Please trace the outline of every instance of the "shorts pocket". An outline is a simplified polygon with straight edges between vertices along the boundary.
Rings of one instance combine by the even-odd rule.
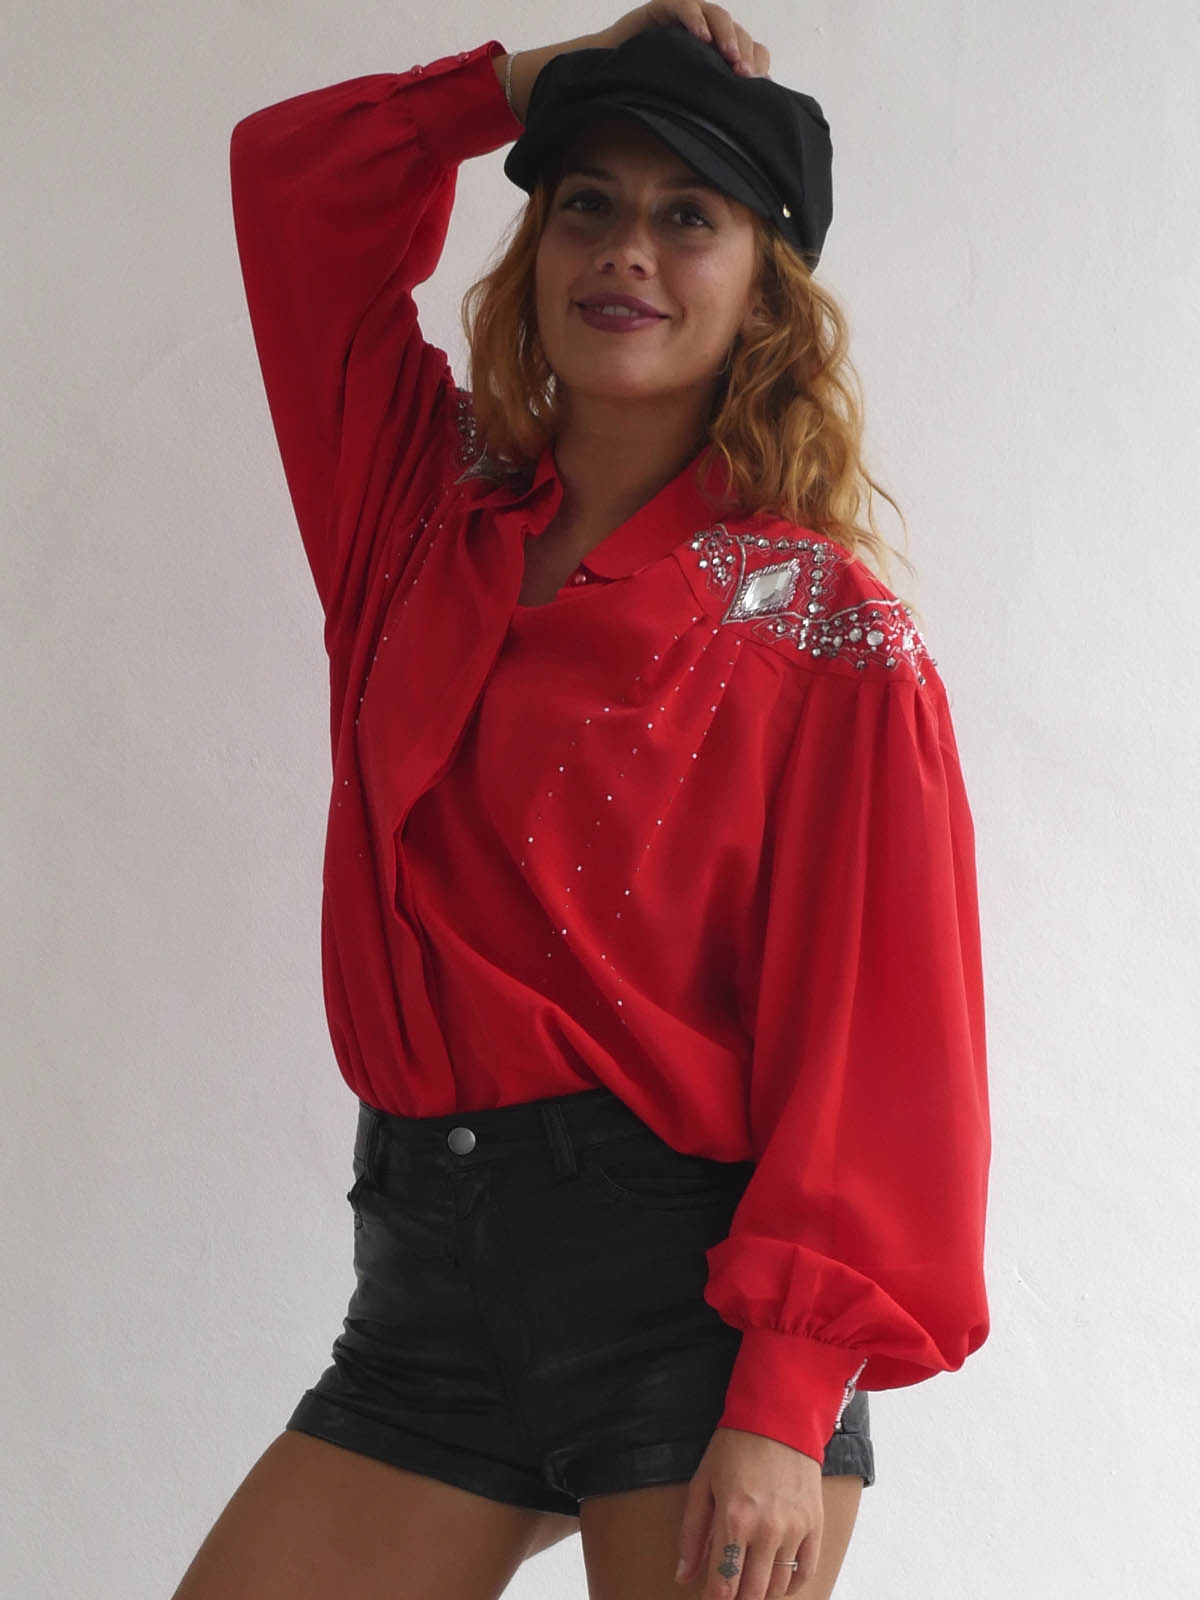
[[[615,1141],[583,1153],[583,1168],[603,1190],[613,1198],[632,1206],[669,1211],[715,1208],[736,1203],[754,1170],[754,1162],[727,1163],[679,1151],[659,1140],[648,1141],[640,1135],[633,1141]]]

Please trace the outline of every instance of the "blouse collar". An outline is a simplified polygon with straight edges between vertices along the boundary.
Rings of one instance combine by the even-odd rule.
[[[593,548],[583,564],[602,578],[625,578],[667,555],[685,541],[738,514],[736,506],[720,494],[717,485],[723,480],[719,461],[711,462],[703,477],[713,499],[706,498],[695,478],[699,451],[655,495]],[[564,489],[553,453],[553,440],[542,448],[531,478],[502,483],[481,495],[476,503],[486,505],[505,523],[512,519],[534,536],[543,532],[561,505]]]

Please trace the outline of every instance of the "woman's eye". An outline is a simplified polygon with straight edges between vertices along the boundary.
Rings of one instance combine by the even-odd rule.
[[[565,209],[576,206],[583,202],[587,202],[595,200],[603,200],[603,196],[594,191],[582,191],[577,193],[565,202],[563,208]]]
[[[575,208],[579,203],[595,200],[607,204],[607,197],[598,191],[579,191],[564,202],[563,209]],[[690,215],[698,219],[703,226],[710,227],[711,225],[703,213],[695,206],[687,202],[680,202],[670,207],[670,214]]]

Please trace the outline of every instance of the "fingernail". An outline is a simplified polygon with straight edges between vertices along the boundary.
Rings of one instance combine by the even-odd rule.
[[[678,1564],[675,1573],[676,1580],[682,1580],[687,1567],[687,1561],[684,1557]]]

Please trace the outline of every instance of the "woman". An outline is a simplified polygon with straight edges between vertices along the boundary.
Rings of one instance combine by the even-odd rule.
[[[366,1596],[477,1600],[500,1594],[523,1558],[579,1527],[591,1600],[831,1594],[864,1486],[874,1479],[865,1394],[958,1368],[989,1331],[981,1258],[989,1139],[973,839],[944,688],[907,608],[855,553],[883,555],[878,535],[856,526],[861,422],[847,396],[843,322],[812,276],[831,216],[829,131],[816,101],[769,81],[767,52],[718,5],[672,0],[634,10],[604,33],[510,57],[496,40],[423,67],[336,84],[254,113],[233,131],[233,208],[250,315],[289,490],[323,609],[331,675],[333,770],[321,931],[326,1004],[338,1067],[360,1101],[352,1188],[357,1286],[329,1366],[224,1510],[177,1591],[177,1600]],[[504,170],[531,198],[500,264],[470,292],[471,391],[420,333],[411,292],[440,259],[461,161],[515,140]]]

